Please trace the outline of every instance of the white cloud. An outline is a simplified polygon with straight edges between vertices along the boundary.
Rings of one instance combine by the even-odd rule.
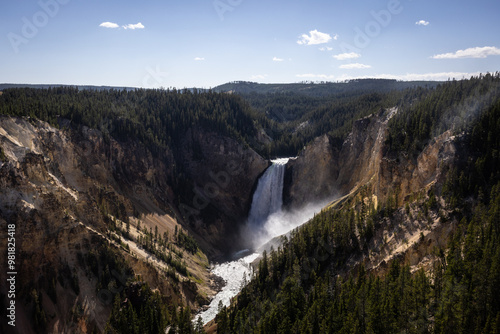
[[[250,79],[253,80],[262,80],[267,78],[269,76],[266,74],[260,74],[256,75],[252,75]]]
[[[296,77],[301,78],[319,79],[333,79],[334,77],[333,75],[319,74],[297,74]]]
[[[429,22],[424,20],[419,20],[421,21],[418,21],[414,24],[419,25],[425,26],[429,25]]]
[[[318,49],[321,51],[331,51],[334,49],[331,47],[322,47]]]
[[[129,29],[133,30],[138,29],[143,29],[145,28],[143,24],[139,22],[140,23],[135,24],[131,24],[125,25],[122,27],[125,29]]]
[[[463,50],[459,50],[453,53],[448,53],[435,55],[430,58],[437,59],[448,59],[471,58],[484,58],[495,55],[500,55],[500,49],[496,47],[488,46],[484,47],[478,47],[470,48]]]
[[[140,22],[136,24],[131,24],[123,25],[122,28],[127,29],[132,29],[130,30],[139,29],[143,29],[146,27],[141,23]],[[120,27],[117,23],[111,22],[104,22],[99,25],[100,27],[109,28],[114,28],[112,29],[120,28]]]
[[[303,45],[314,45],[327,43],[333,38],[329,34],[320,32],[317,30],[313,30],[309,32],[309,35],[305,34],[301,35],[300,39],[297,42],[298,44]],[[336,39],[339,37],[335,34],[334,39]]]
[[[272,57],[274,58],[272,60],[276,62],[280,62],[284,61],[284,59],[276,57]]]
[[[354,52],[349,52],[351,53],[345,53],[334,55],[333,54],[333,58],[337,59],[338,60],[355,59],[361,57],[361,55]]]
[[[370,67],[372,66],[363,64],[357,63],[354,63],[350,64],[345,64],[338,67],[341,69],[365,69],[372,68]]]
[[[115,23],[111,22],[104,22],[99,25],[100,27],[109,28],[119,28],[119,25]]]
[[[197,61],[203,61],[206,59],[203,57],[195,57],[194,60]]]

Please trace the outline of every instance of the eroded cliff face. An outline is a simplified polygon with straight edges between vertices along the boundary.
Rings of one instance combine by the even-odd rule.
[[[424,189],[434,183],[442,176],[443,167],[454,159],[456,149],[450,132],[445,132],[428,144],[415,160],[402,157],[394,158],[388,154],[385,145],[389,120],[397,113],[397,108],[382,110],[378,113],[359,120],[354,123],[352,131],[339,149],[335,147],[330,138],[326,135],[316,139],[312,144],[308,145],[295,161],[291,161],[287,169],[287,181],[284,194],[286,203],[291,207],[300,207],[309,202],[325,199],[333,199],[341,197],[355,191],[361,187],[368,187],[376,197],[379,203],[387,200],[388,196],[396,196],[399,204],[409,195]]]
[[[173,303],[189,304],[194,310],[207,302],[215,292],[214,280],[209,274],[209,261],[203,252],[189,253],[176,242],[175,230],[198,236],[201,248],[216,257],[226,245],[220,242],[234,231],[226,228],[246,214],[253,185],[267,165],[256,153],[239,145],[233,140],[214,134],[206,134],[201,131],[187,135],[183,162],[186,174],[193,179],[197,189],[206,190],[207,180],[214,176],[214,183],[219,187],[217,196],[211,199],[206,208],[198,207],[200,226],[192,226],[180,213],[178,200],[171,186],[174,175],[172,166],[176,163],[171,152],[162,152],[156,158],[144,147],[132,141],[120,143],[96,130],[84,127],[72,128],[69,121],[61,120],[62,130],[54,128],[43,122],[20,118],[0,117],[0,146],[6,158],[0,162],[0,238],[7,240],[7,224],[16,224],[17,318],[19,333],[36,333],[37,307],[45,312],[45,325],[49,332],[90,332],[95,329],[103,332],[115,295],[124,289],[127,280],[139,277]],[[173,255],[182,253],[191,278],[180,273],[176,274],[182,285],[165,272],[173,268],[139,245],[137,240],[149,238],[147,232],[157,230],[169,246],[166,251]],[[0,294],[7,295],[5,271],[0,274]],[[201,146],[202,157],[196,157],[190,149],[196,143]],[[7,244],[1,243],[0,252],[7,254]],[[34,302],[33,294],[38,295],[39,305]],[[223,170],[230,176],[228,180],[223,179]],[[130,272],[116,269],[130,267]],[[104,286],[110,278],[113,284]]]
[[[213,132],[207,132],[194,127],[187,132],[183,141],[183,161],[184,171],[193,182],[192,189],[192,196],[179,205],[182,216],[189,225],[200,237],[200,243],[208,242],[222,247],[228,254],[239,249],[239,228],[245,221],[250,208],[253,191],[259,177],[269,165],[268,161],[264,159],[253,150],[232,139]]]
[[[332,144],[331,139],[328,135],[324,135],[315,139],[313,143],[307,146],[305,150],[295,159],[291,159],[286,166],[284,193],[284,205],[287,207],[299,208],[309,203],[323,200],[326,198],[333,198],[338,194],[338,190],[335,186],[335,181],[339,176],[339,150]]]
[[[338,161],[340,171],[339,178],[335,181],[335,185],[341,194],[345,194],[365,184],[370,181],[380,173],[380,163],[383,158],[383,147],[387,131],[388,122],[395,114],[398,111],[394,108],[386,111],[382,110],[377,114],[359,120],[354,123],[352,131],[343,144]]]
[[[432,140],[422,151],[415,160],[411,159],[391,159],[385,156],[381,159],[380,170],[375,180],[376,183],[372,186],[377,195],[384,201],[389,196],[395,196],[397,203],[401,204],[408,200],[409,196],[422,190],[428,189],[435,184],[440,188],[445,177],[444,173],[451,164],[453,164],[457,154],[457,145],[451,131],[447,131]]]
[[[435,247],[440,248],[445,246],[456,225],[443,200],[439,196],[448,168],[456,162],[458,147],[457,139],[448,130],[428,143],[415,159],[401,155],[393,157],[385,145],[389,121],[398,111],[394,108],[356,121],[351,132],[338,151],[327,136],[318,138],[304,150],[296,160],[289,163],[285,195],[286,202],[291,207],[300,207],[306,203],[326,198],[332,200],[331,206],[340,205],[345,201],[355,206],[386,208],[392,212],[383,221],[374,228],[374,234],[369,244],[363,246],[364,255],[357,257],[353,257],[346,267],[352,269],[363,263],[366,269],[379,273],[384,273],[393,259],[399,259],[410,265],[412,270],[423,268],[429,271],[438,258],[432,251]],[[437,199],[433,209],[428,209],[430,200]]]
[[[17,328],[20,333],[36,333],[44,329],[50,332],[89,332],[93,330],[103,331],[114,297],[125,288],[127,280],[140,276],[154,288],[175,301],[195,304],[195,300],[187,300],[185,293],[177,288],[156,268],[122,246],[118,240],[122,238],[108,230],[110,220],[126,217],[132,214],[134,204],[127,197],[132,191],[134,184],[150,185],[151,167],[154,163],[151,156],[139,149],[123,146],[112,140],[106,141],[99,132],[85,128],[80,132],[60,131],[42,122],[25,119],[1,117],[0,122],[0,144],[7,159],[0,164],[0,220],[2,240],[6,240],[7,224],[15,224],[16,272],[16,300]],[[113,268],[112,263],[119,263],[127,261],[134,272],[127,272]],[[98,286],[107,281],[102,276],[107,274],[113,277],[113,287]],[[6,295],[6,271],[1,274],[1,293]],[[2,242],[0,251],[5,255],[7,245]],[[151,202],[158,203],[155,197],[151,195]],[[133,172],[139,173],[132,179]],[[157,205],[157,213],[162,209]],[[34,294],[38,300],[36,304]]]

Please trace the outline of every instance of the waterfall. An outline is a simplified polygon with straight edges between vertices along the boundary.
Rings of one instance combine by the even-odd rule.
[[[282,204],[283,184],[286,163],[290,160],[287,158],[281,158],[283,159],[272,160],[272,164],[259,179],[257,187],[254,193],[248,219],[248,224],[251,229],[260,228],[266,221],[269,216],[281,211]]]
[[[256,189],[252,198],[252,202],[246,227],[247,229],[248,238],[254,242],[257,240],[268,240],[269,234],[266,230],[266,225],[270,217],[281,214],[284,176],[286,164],[290,160],[287,158],[281,158],[283,159],[271,160],[272,164],[259,179]],[[216,316],[218,308],[218,304],[221,300],[225,307],[229,305],[231,299],[239,292],[244,281],[251,279],[252,268],[251,263],[260,255],[247,249],[238,252],[238,254],[242,254],[250,252],[251,254],[233,261],[216,265],[211,272],[223,278],[226,283],[224,287],[215,297],[211,302],[207,310],[203,311],[196,316],[194,321],[200,316],[204,324],[211,320]],[[259,245],[254,245],[256,250]]]
[[[272,164],[260,178],[253,196],[245,233],[245,237],[254,245],[252,250],[246,249],[237,253],[242,254],[254,251],[274,237],[284,234],[299,226],[314,216],[327,202],[308,205],[300,209],[287,212],[282,211],[283,182],[286,164],[290,159],[283,159],[272,160]],[[253,253],[237,260],[217,265],[212,269],[213,273],[223,278],[226,284],[212,301],[207,310],[196,316],[194,321],[200,316],[204,325],[216,316],[219,302],[222,301],[223,305],[228,306],[231,300],[239,291],[245,279],[251,279],[252,268],[251,264],[260,254]]]

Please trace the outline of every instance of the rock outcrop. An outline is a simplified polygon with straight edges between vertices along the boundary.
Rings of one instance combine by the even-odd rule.
[[[399,203],[410,194],[425,188],[433,183],[442,176],[442,169],[445,164],[452,161],[456,153],[456,149],[450,132],[445,132],[428,144],[416,159],[400,159],[389,156],[385,143],[387,135],[389,119],[397,113],[397,109],[384,110],[355,122],[352,131],[339,149],[327,135],[318,138],[312,143],[306,147],[296,160],[290,162],[287,171],[284,198],[287,206],[296,208],[310,202],[341,197],[364,186],[369,187],[380,202],[386,200],[388,196],[396,196]]]
[[[456,223],[439,194],[446,178],[447,169],[461,159],[458,155],[467,153],[459,152],[460,141],[447,131],[434,138],[425,146],[417,157],[407,157],[404,152],[399,152],[397,156],[389,151],[386,143],[389,119],[398,112],[395,108],[358,120],[354,124],[352,130],[340,148],[325,134],[306,147],[297,159],[288,163],[284,196],[285,202],[290,208],[299,208],[310,202],[315,202],[326,198],[332,200],[330,206],[341,205],[346,202],[348,207],[357,206],[386,208],[385,218],[374,229],[374,234],[369,243],[363,246],[364,254],[352,258],[347,265],[350,270],[363,263],[366,269],[378,274],[386,272],[392,260],[398,259],[410,265],[412,271],[422,268],[429,272],[438,258],[431,250],[435,248],[443,248],[456,227]],[[434,209],[430,210],[428,202],[432,199],[436,201]],[[422,214],[423,207],[427,208],[426,215]]]
[[[193,180],[192,199],[188,198],[186,202],[180,204],[179,208],[183,217],[196,234],[200,236],[200,243],[208,242],[214,245],[224,245],[224,249],[228,254],[238,250],[239,243],[238,239],[240,226],[245,222],[251,203],[253,191],[259,177],[269,165],[268,161],[264,159],[254,151],[235,140],[216,133],[204,131],[198,128],[188,130],[183,141],[183,161],[184,170],[188,177]]]
[[[285,175],[284,198],[284,205],[288,207],[299,208],[311,202],[319,201],[336,196],[338,192],[335,186],[335,181],[339,176],[339,166],[338,162],[339,152],[337,148],[331,143],[331,139],[328,135],[324,135],[315,139],[313,143],[307,146],[305,150],[295,159],[291,159],[288,163]]]

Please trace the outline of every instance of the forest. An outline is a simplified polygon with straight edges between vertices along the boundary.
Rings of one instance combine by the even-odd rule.
[[[366,79],[339,84],[303,84],[301,89],[293,89],[294,85],[278,85],[277,89],[261,88],[244,93],[233,94],[223,93],[228,88],[223,85],[210,90],[186,89],[182,90],[111,88],[62,86],[58,87],[26,88],[5,88],[0,98],[0,115],[25,116],[46,121],[55,126],[63,119],[69,119],[74,126],[85,126],[96,129],[118,140],[125,141],[130,138],[137,139],[158,156],[167,149],[176,153],[180,145],[180,138],[190,127],[197,126],[233,137],[249,145],[266,158],[281,156],[295,156],[303,147],[317,136],[328,133],[342,141],[349,132],[353,121],[377,111],[378,109],[391,107],[415,88],[420,88],[422,93],[432,91],[436,82],[397,82],[393,80],[370,80]],[[257,142],[256,137],[258,129],[264,129],[269,138],[267,142]]]

